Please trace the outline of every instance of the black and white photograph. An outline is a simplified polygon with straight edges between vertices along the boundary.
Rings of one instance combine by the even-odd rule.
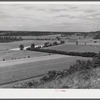
[[[0,88],[3,89],[7,88],[8,89],[58,89],[55,91],[60,91],[59,89],[100,89],[100,2],[90,3],[92,2],[75,2],[77,3],[70,2],[62,3],[64,2],[59,3],[51,2],[53,3],[42,2],[44,3],[39,3],[34,2],[28,3],[21,2],[17,3],[12,3],[6,2],[4,3],[0,2]]]

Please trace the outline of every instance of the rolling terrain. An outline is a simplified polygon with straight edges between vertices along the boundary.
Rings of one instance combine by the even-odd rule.
[[[46,49],[57,50],[61,51],[74,52],[93,52],[98,53],[100,50],[100,44],[98,45],[84,45],[78,44],[80,45],[75,45],[75,43],[73,44],[74,43],[69,43],[67,44],[66,42],[66,44],[54,46],[43,48]]]
[[[50,55],[48,56],[35,57],[31,58],[21,59],[5,61],[0,61],[0,85],[1,85],[14,82],[23,80],[35,77],[46,73],[51,70],[59,70],[69,68],[71,64],[75,63],[75,61],[79,59],[82,60],[87,60],[90,58],[76,57],[61,55]]]

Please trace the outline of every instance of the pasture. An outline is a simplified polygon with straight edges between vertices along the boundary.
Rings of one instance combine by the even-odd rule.
[[[41,75],[47,73],[47,72],[52,70],[56,70],[58,71],[62,69],[66,69],[70,67],[70,64],[71,66],[74,62],[75,64],[75,61],[79,59],[82,60],[87,60],[91,58],[76,57],[61,55],[50,55],[48,56],[49,55],[45,56],[37,57],[25,59],[20,60],[20,59],[8,61],[1,61],[0,64],[0,84],[2,85],[7,83],[16,82],[14,81],[19,81],[35,77],[39,75]]]
[[[46,53],[33,51],[25,51],[27,50],[19,51],[9,51],[9,50],[14,48],[18,48],[20,44],[23,44],[25,46],[29,46],[33,43],[37,45],[42,45],[46,42],[51,42],[49,43],[55,42],[52,40],[22,40],[24,41],[20,41],[5,43],[0,43],[0,84],[3,84],[18,81],[29,79],[37,76],[40,75],[47,73],[48,71],[55,70],[60,70],[65,69],[70,67],[70,65],[74,64],[76,60],[87,60],[92,58],[80,57],[76,57],[78,56],[72,57],[74,56],[60,55],[54,54],[54,55]],[[84,45],[84,41],[82,40],[80,40],[80,44],[79,45],[75,45],[75,42],[68,42],[67,38],[66,40],[65,38],[65,44],[54,46],[43,48],[46,49],[51,49],[65,51],[85,52],[99,52],[100,48],[100,46],[98,45],[90,45],[91,43],[93,44],[93,41],[89,41],[88,43],[89,45]],[[49,36],[41,36],[41,38],[49,38]],[[54,37],[52,36],[51,38],[56,38],[56,36]],[[5,61],[1,61],[4,59],[5,59]],[[27,38],[29,37],[24,37]]]
[[[50,55],[48,53],[44,53],[32,51],[28,51],[24,50],[22,51],[0,51],[0,61],[4,60],[2,59],[8,60],[21,59],[22,59],[25,58],[23,59],[27,58],[36,57]]]
[[[61,51],[74,52],[93,52],[97,53],[100,52],[100,45],[94,45],[90,43],[91,44],[87,45],[81,44],[77,45],[74,43],[68,43],[64,44],[55,46],[50,46],[52,47],[43,48],[46,49],[57,50]]]
[[[42,56],[47,55],[49,54],[45,53],[36,52],[28,51],[24,51],[26,50],[20,51],[13,51],[12,49],[12,51],[9,49],[19,48],[19,45],[22,44],[25,46],[23,47],[28,46],[29,46],[33,43],[35,43],[37,45],[41,45],[45,43],[47,41],[38,40],[40,41],[36,40],[24,40],[22,41],[18,41],[6,43],[0,43],[0,60],[2,61],[4,58],[6,60],[19,59],[30,57]]]
[[[20,44],[23,44],[25,46],[29,46],[33,43],[37,44],[41,45],[39,44],[43,44],[47,41],[38,40],[40,41],[36,40],[24,40],[22,41],[18,41],[6,43],[0,43],[0,51],[4,51],[9,49],[18,48]]]

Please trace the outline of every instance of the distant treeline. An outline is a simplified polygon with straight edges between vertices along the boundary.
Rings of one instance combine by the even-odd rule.
[[[100,34],[100,31],[95,31],[95,32],[52,32],[52,31],[0,31],[0,36],[42,36],[42,35],[56,35],[56,34],[61,34],[63,36],[73,35],[76,34],[76,35],[81,35],[86,37],[86,36],[92,36],[93,38],[95,38],[95,35],[98,38],[98,34]],[[97,35],[97,36],[96,35]]]
[[[64,51],[54,50],[48,49],[44,49],[40,48],[42,49],[36,48],[27,48],[27,50],[33,51],[44,52],[57,54],[68,55],[75,56],[88,57],[93,57],[97,56],[97,53],[93,52],[70,52]]]
[[[19,41],[24,40],[20,37],[16,37],[6,36],[0,36],[0,42],[8,42]]]
[[[51,35],[58,34],[58,32],[48,32],[44,31],[46,32],[42,31],[44,32],[40,31],[0,31],[0,36],[38,36],[47,35]]]
[[[54,35],[58,34],[67,35],[72,35],[76,33],[81,33],[79,32],[56,32],[42,31],[0,31],[0,36],[36,36],[49,35]],[[87,32],[80,32],[84,34]]]
[[[96,33],[95,33],[93,37],[93,39],[100,39],[100,32]]]
[[[87,36],[92,37],[94,39],[100,39],[100,31],[97,31],[93,32],[69,32],[63,33],[61,34],[62,38],[64,36],[76,35],[75,34],[78,36],[84,36],[84,38]]]

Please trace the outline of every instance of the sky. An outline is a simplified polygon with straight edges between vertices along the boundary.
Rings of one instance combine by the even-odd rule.
[[[10,3],[6,4],[4,3],[0,3],[0,30],[9,30],[26,31],[55,31],[72,32],[81,32],[96,31],[100,31],[100,3],[93,3],[95,4],[87,3],[75,3],[77,4],[71,3],[20,3],[22,4],[18,3],[19,4],[15,3],[11,4]]]

